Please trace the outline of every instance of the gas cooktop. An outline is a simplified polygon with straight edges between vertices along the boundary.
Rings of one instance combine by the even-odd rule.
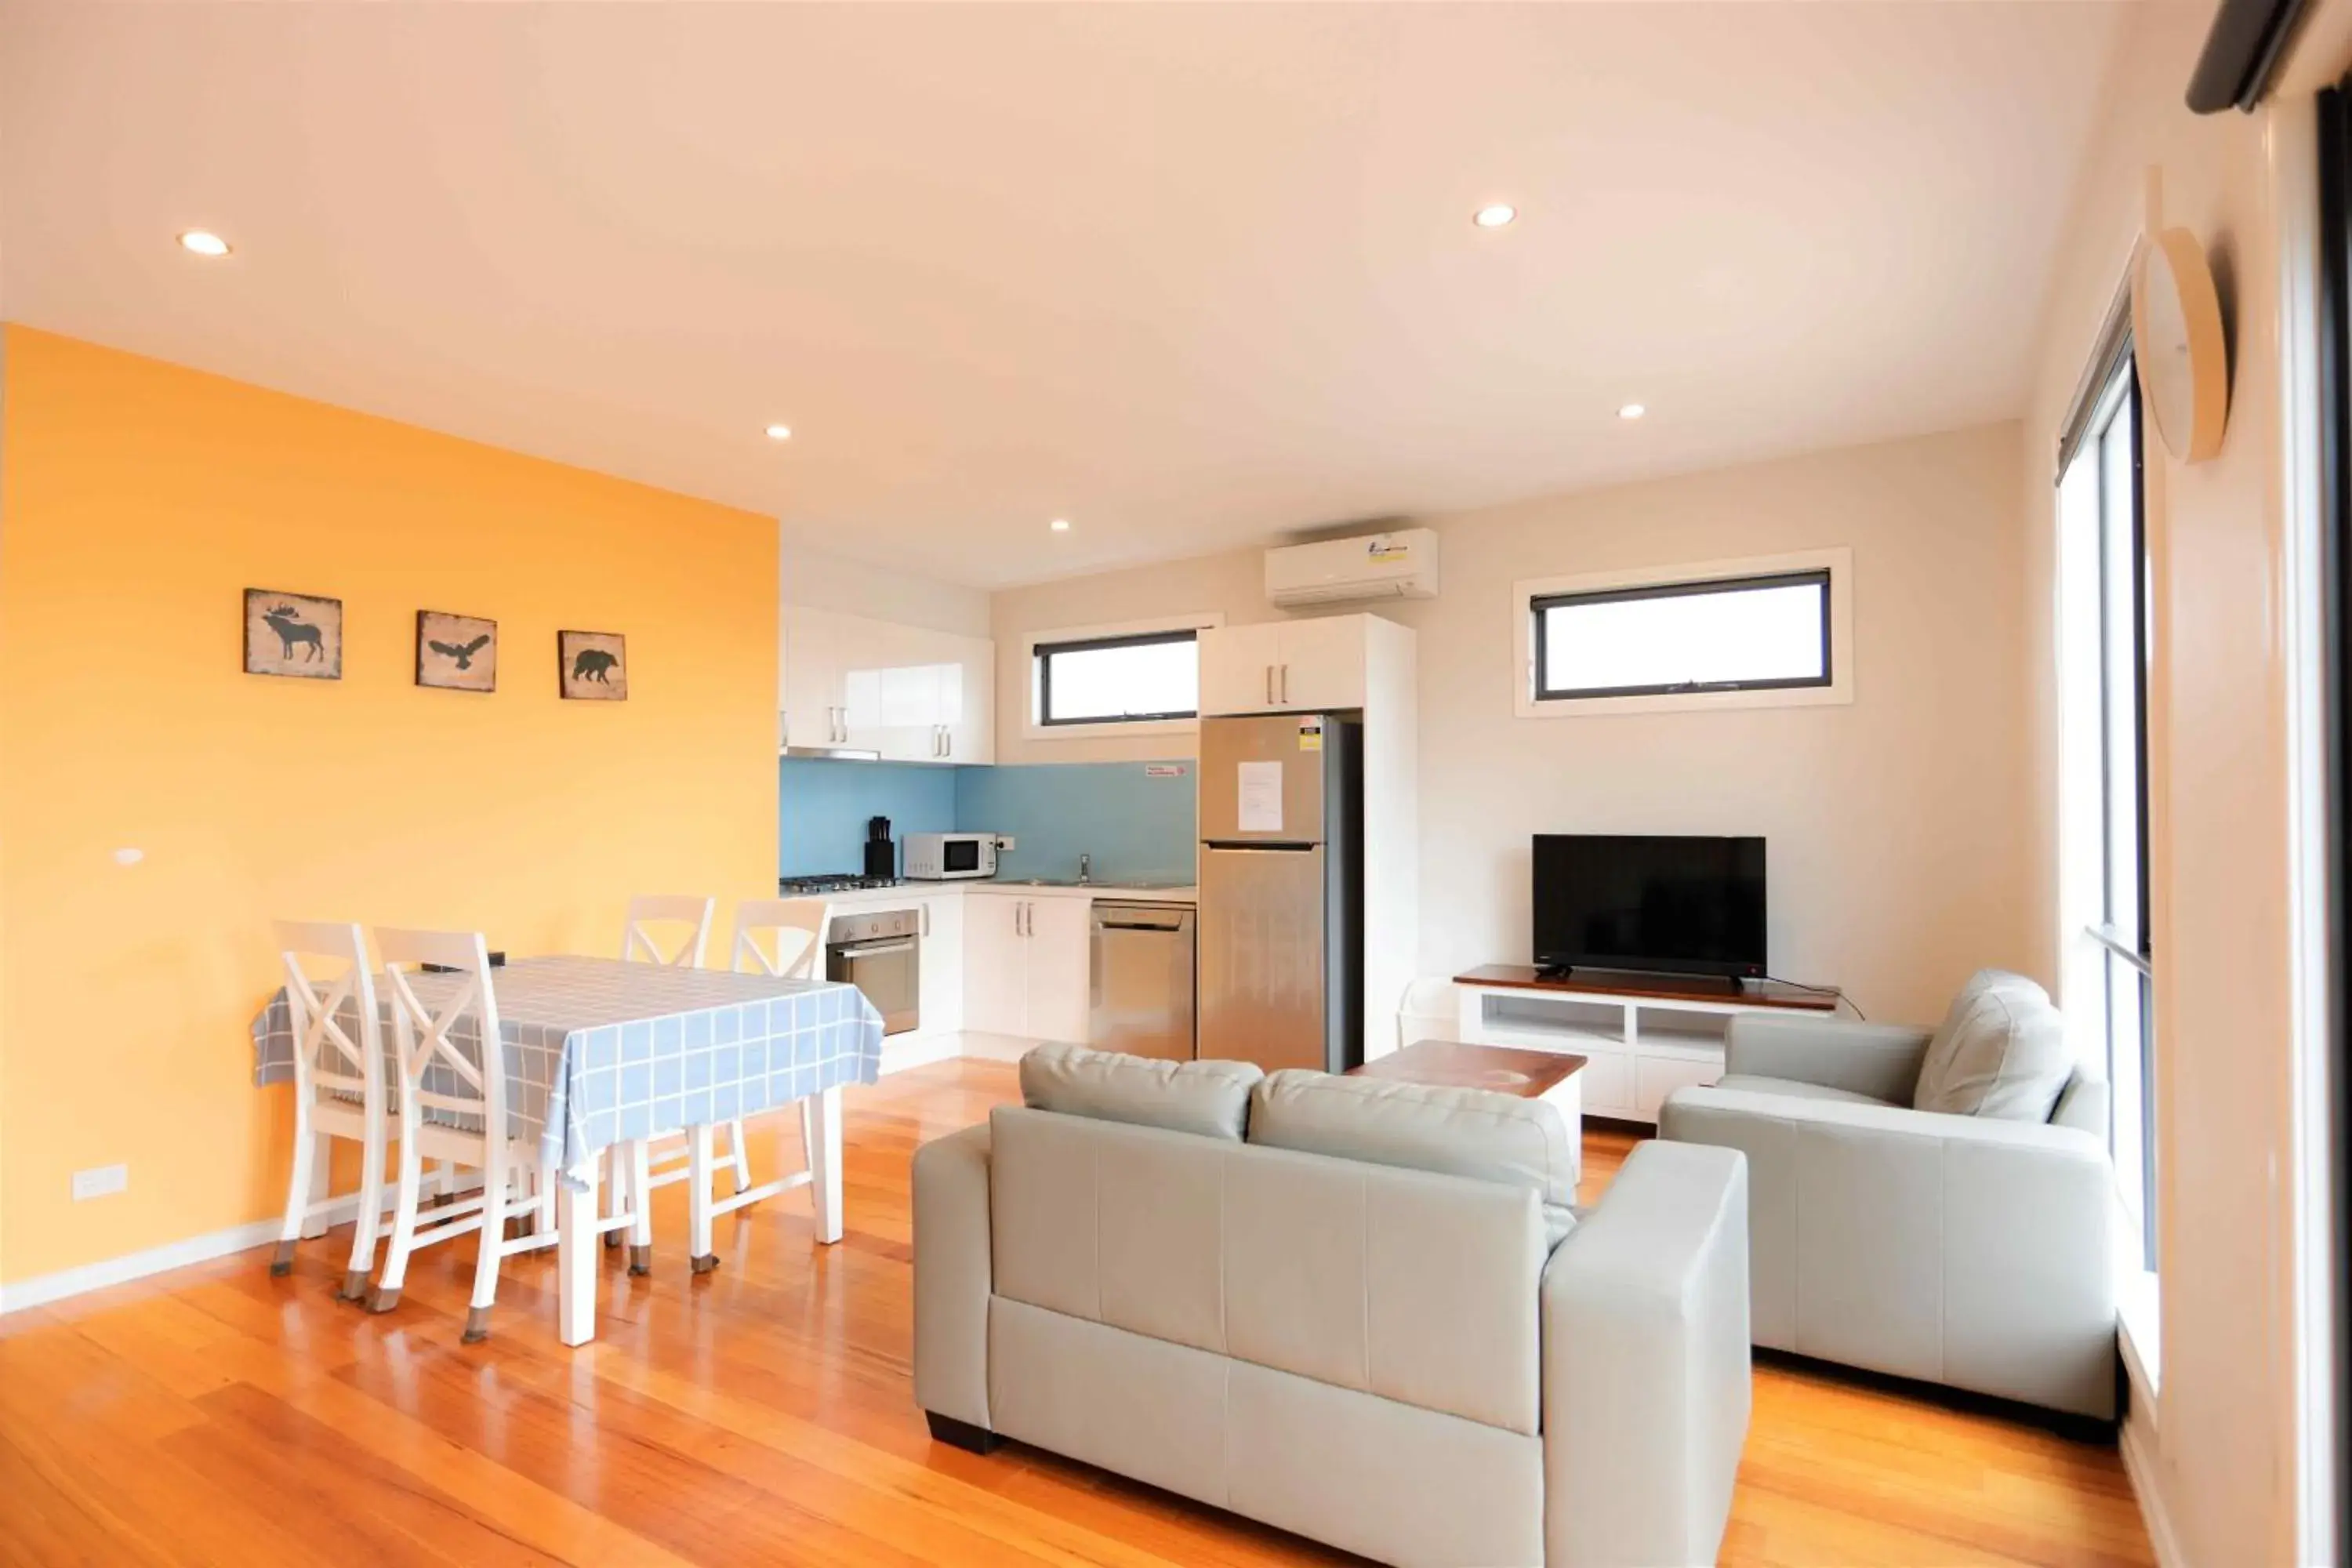
[[[788,896],[844,891],[890,889],[903,885],[903,879],[869,877],[855,874],[843,873],[797,877],[783,877],[779,879],[780,892]]]

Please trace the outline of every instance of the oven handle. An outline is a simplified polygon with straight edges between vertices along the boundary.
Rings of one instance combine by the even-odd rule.
[[[836,951],[845,959],[873,957],[913,951],[916,945],[913,940],[896,940],[878,943],[871,942],[856,942],[836,944]]]

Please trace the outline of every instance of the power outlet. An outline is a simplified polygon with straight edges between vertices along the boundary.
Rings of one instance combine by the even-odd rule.
[[[127,1164],[115,1164],[75,1172],[71,1177],[72,1197],[75,1202],[86,1201],[120,1193],[127,1189],[128,1174]]]
[[[1017,840],[1013,836],[1001,835],[996,837],[996,847],[1001,851],[1012,851],[1017,847]]]

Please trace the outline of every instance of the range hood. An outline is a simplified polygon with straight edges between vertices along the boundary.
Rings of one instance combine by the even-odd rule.
[[[780,755],[785,758],[810,758],[848,761],[880,762],[881,756],[879,750],[830,745],[787,745],[780,749]]]

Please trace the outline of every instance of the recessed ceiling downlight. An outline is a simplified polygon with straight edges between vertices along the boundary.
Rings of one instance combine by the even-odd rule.
[[[1049,524],[1051,531],[1058,532],[1065,532],[1070,531],[1071,525],[1068,520],[1057,518],[1051,521]]]
[[[771,440],[784,441],[791,439],[792,430],[788,426],[782,424],[770,424],[765,428],[765,434]]]
[[[1517,216],[1517,209],[1510,205],[1498,203],[1483,206],[1474,214],[1473,220],[1476,226],[1487,228],[1501,227],[1513,222]]]
[[[231,253],[231,246],[218,235],[205,230],[193,229],[180,233],[177,237],[178,243],[185,249],[196,255],[210,258],[224,257]]]
[[[1643,417],[1647,411],[1645,405],[1637,402],[1622,405],[1617,411],[1617,416],[1621,420],[1629,422],[1638,420]]]

